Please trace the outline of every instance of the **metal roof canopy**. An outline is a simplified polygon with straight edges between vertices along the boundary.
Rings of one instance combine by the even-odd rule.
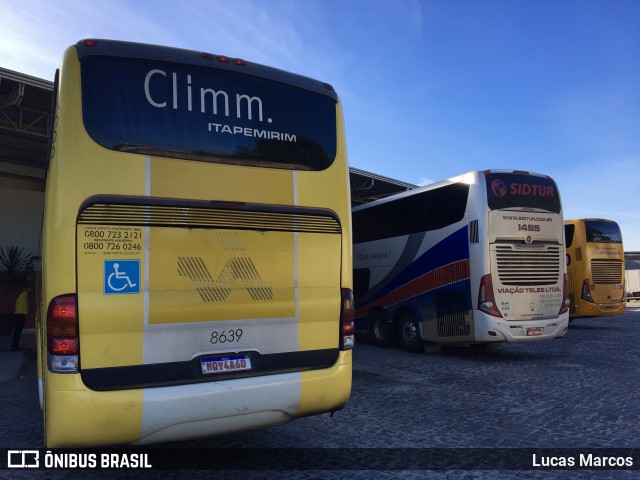
[[[46,169],[48,140],[51,129],[51,120],[50,116],[53,82],[48,81],[9,70],[0,67],[0,181],[7,181],[19,188],[44,192],[44,173]]]
[[[53,82],[33,77],[9,70],[0,68],[0,162],[44,169],[46,165],[46,155],[48,138],[51,128],[51,119],[50,115],[52,96]]]
[[[350,179],[352,206],[360,205],[395,194],[416,188],[418,186],[412,184],[393,179],[355,168],[349,168]]]
[[[52,127],[51,112],[53,82],[41,79],[0,67],[0,178],[41,183],[44,189],[43,178],[20,174],[11,168],[6,164],[39,169],[44,175],[47,165],[47,142]],[[361,204],[414,188],[417,186],[362,170],[350,168],[350,179],[352,202],[354,206]]]

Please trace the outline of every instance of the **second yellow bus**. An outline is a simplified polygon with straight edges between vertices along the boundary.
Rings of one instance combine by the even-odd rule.
[[[567,266],[570,288],[570,318],[598,316],[613,316],[625,312],[624,267],[624,253],[621,232],[617,223],[611,220],[595,218],[565,220],[565,235],[567,255]]]

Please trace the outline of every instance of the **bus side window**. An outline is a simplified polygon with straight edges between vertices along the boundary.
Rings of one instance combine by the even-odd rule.
[[[565,240],[566,248],[570,248],[572,244],[575,230],[575,225],[571,224],[569,224],[564,226],[565,228]]]

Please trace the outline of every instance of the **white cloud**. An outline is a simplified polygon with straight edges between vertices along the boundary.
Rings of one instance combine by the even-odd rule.
[[[418,182],[417,185],[420,186],[424,186],[429,185],[436,182],[437,181],[425,178],[421,178]]]
[[[3,28],[3,40],[0,46],[0,66],[51,80],[65,49],[83,38],[105,38],[158,44],[222,54],[238,57],[329,81],[336,76],[336,59],[342,56],[329,37],[313,36],[324,26],[315,26],[325,16],[323,3],[282,1],[265,3],[239,0],[232,2],[171,1],[140,2],[110,0],[106,2],[27,0],[20,2],[0,0]],[[329,45],[325,51],[314,45]]]

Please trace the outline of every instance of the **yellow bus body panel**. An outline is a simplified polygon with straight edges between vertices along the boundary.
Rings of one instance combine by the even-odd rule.
[[[334,368],[330,369],[316,370],[302,373],[302,390],[300,404],[297,414],[300,416],[306,416],[326,412],[325,405],[334,405],[334,410],[338,410],[346,405],[350,397],[352,381],[352,353],[351,350],[340,352],[340,357]],[[328,383],[335,384],[334,388],[328,389],[326,387]]]
[[[78,375],[49,374],[50,378],[46,385],[46,396],[53,400],[47,407],[48,414],[45,419],[46,441],[48,448],[61,448],[118,444],[148,443],[141,435],[144,399],[144,391],[140,389],[112,392],[100,392],[98,409],[96,405],[96,392],[86,389]],[[283,418],[291,419],[326,412],[326,405],[334,405],[337,410],[348,403],[352,374],[352,356],[350,351],[341,352],[338,362],[330,369],[302,372],[302,389],[300,406],[293,415],[283,414]],[[237,412],[235,418],[224,417],[214,418],[213,423],[220,434],[238,431],[234,424],[243,425],[243,412]],[[177,428],[197,428],[197,421],[165,426],[164,429]],[[335,388],[325,388],[329,381]],[[208,430],[207,420],[201,420]],[[233,388],[233,380],[228,387]],[[276,383],[280,376],[275,376]]]
[[[351,233],[348,173],[341,106],[337,107],[338,140],[336,161],[324,171],[299,171],[217,164],[212,176],[212,164],[112,151],[97,145],[84,129],[80,85],[80,68],[75,47],[69,48],[63,60],[56,110],[50,168],[48,172],[43,240],[43,284],[41,310],[45,314],[50,300],[60,295],[77,294],[80,331],[80,369],[125,367],[157,362],[164,352],[155,346],[155,338],[166,329],[243,322],[258,325],[264,319],[283,319],[279,332],[294,331],[295,351],[337,349],[339,333],[340,288],[352,288]],[[52,373],[46,366],[47,351],[44,318],[38,319],[38,350],[44,409],[45,443],[48,448],[162,441],[166,438],[189,438],[191,425],[200,436],[271,426],[302,416],[339,409],[347,403],[351,388],[352,351],[339,351],[338,360],[329,368],[221,382],[207,382],[188,387],[201,392],[214,406],[218,401],[222,412],[229,400],[213,384],[224,385],[238,404],[244,398],[282,398],[261,412],[259,406],[244,418],[227,414],[212,418],[199,417],[186,420],[181,415],[157,427],[149,414],[173,396],[178,405],[182,387],[134,388],[100,392],[87,387],[79,374]],[[342,234],[148,227],[127,227],[126,232],[140,234],[127,243],[127,252],[96,247],[95,231],[107,234],[115,229],[75,223],[82,204],[97,193],[101,195],[236,202],[271,205],[321,207],[337,214]],[[179,272],[179,258],[200,258],[217,282],[229,261],[239,256],[249,257],[261,280],[271,288],[272,300],[251,304],[247,285],[236,278],[225,302],[203,301],[197,280]],[[140,294],[105,295],[105,260],[130,259],[140,261]],[[184,361],[201,352],[186,352]],[[171,355],[180,356],[179,344]]]
[[[61,448],[66,447],[133,443],[139,438],[143,404],[141,390],[131,390],[111,392],[100,392],[98,404],[95,392],[87,389],[82,382],[79,375],[54,374],[49,372],[47,382],[45,382],[45,396],[47,400],[47,408],[45,418],[46,445],[50,448]]]

